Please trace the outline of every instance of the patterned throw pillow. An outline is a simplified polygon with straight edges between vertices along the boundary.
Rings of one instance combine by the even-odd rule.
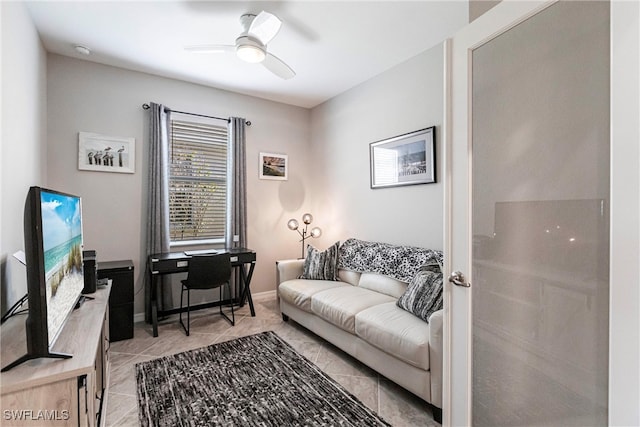
[[[305,259],[303,273],[300,277],[302,279],[323,280],[338,281],[337,274],[337,266],[339,242],[337,242],[322,253],[311,245],[308,245],[307,250],[307,255]]]
[[[397,306],[413,314],[428,323],[428,320],[432,313],[443,308],[443,298],[442,294],[443,286],[443,277],[438,264],[434,265],[426,265],[421,267],[412,279],[403,295],[397,300]]]

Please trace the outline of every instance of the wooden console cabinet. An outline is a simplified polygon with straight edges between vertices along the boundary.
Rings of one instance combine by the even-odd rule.
[[[111,285],[99,289],[89,296],[95,299],[85,301],[81,307],[72,312],[53,347],[53,351],[73,354],[71,359],[52,359],[42,358],[29,361],[0,374],[0,426],[95,426],[104,425],[106,410],[107,387],[109,375],[109,332],[108,303]],[[1,363],[3,367],[26,353],[25,315],[17,315],[1,326]]]

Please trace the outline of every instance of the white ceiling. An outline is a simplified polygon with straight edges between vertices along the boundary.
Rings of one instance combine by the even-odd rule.
[[[315,106],[434,46],[453,34],[468,22],[468,2],[464,0],[442,1],[175,1],[49,1],[26,2],[46,50],[55,53],[201,84],[308,108]],[[298,75],[289,80],[283,80],[273,75],[260,65],[244,63],[232,54],[197,54],[185,52],[183,46],[207,44],[233,44],[242,29],[238,20],[243,13],[259,13],[262,9],[274,14],[284,22],[280,32],[268,46],[268,50],[290,65]],[[82,56],[73,50],[75,43],[86,46],[93,50],[91,56]]]

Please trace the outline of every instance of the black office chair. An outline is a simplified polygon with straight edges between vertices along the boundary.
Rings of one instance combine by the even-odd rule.
[[[231,297],[230,283],[231,273],[231,267],[230,256],[227,252],[222,254],[193,256],[189,259],[188,272],[187,278],[181,281],[182,283],[181,299],[180,323],[183,327],[188,337],[189,335],[190,313],[190,290],[195,289],[209,289],[220,288],[220,314],[234,326],[235,324],[235,318],[233,306],[233,301],[231,304],[231,319],[222,311],[222,287],[226,284],[229,297]],[[186,327],[182,320],[183,296],[185,289],[187,292],[187,324]]]

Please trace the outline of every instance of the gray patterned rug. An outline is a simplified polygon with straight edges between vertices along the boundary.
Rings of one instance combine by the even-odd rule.
[[[275,334],[269,331],[142,363],[136,365],[139,419],[142,426],[277,426],[294,425],[317,426],[389,426],[386,422]]]

